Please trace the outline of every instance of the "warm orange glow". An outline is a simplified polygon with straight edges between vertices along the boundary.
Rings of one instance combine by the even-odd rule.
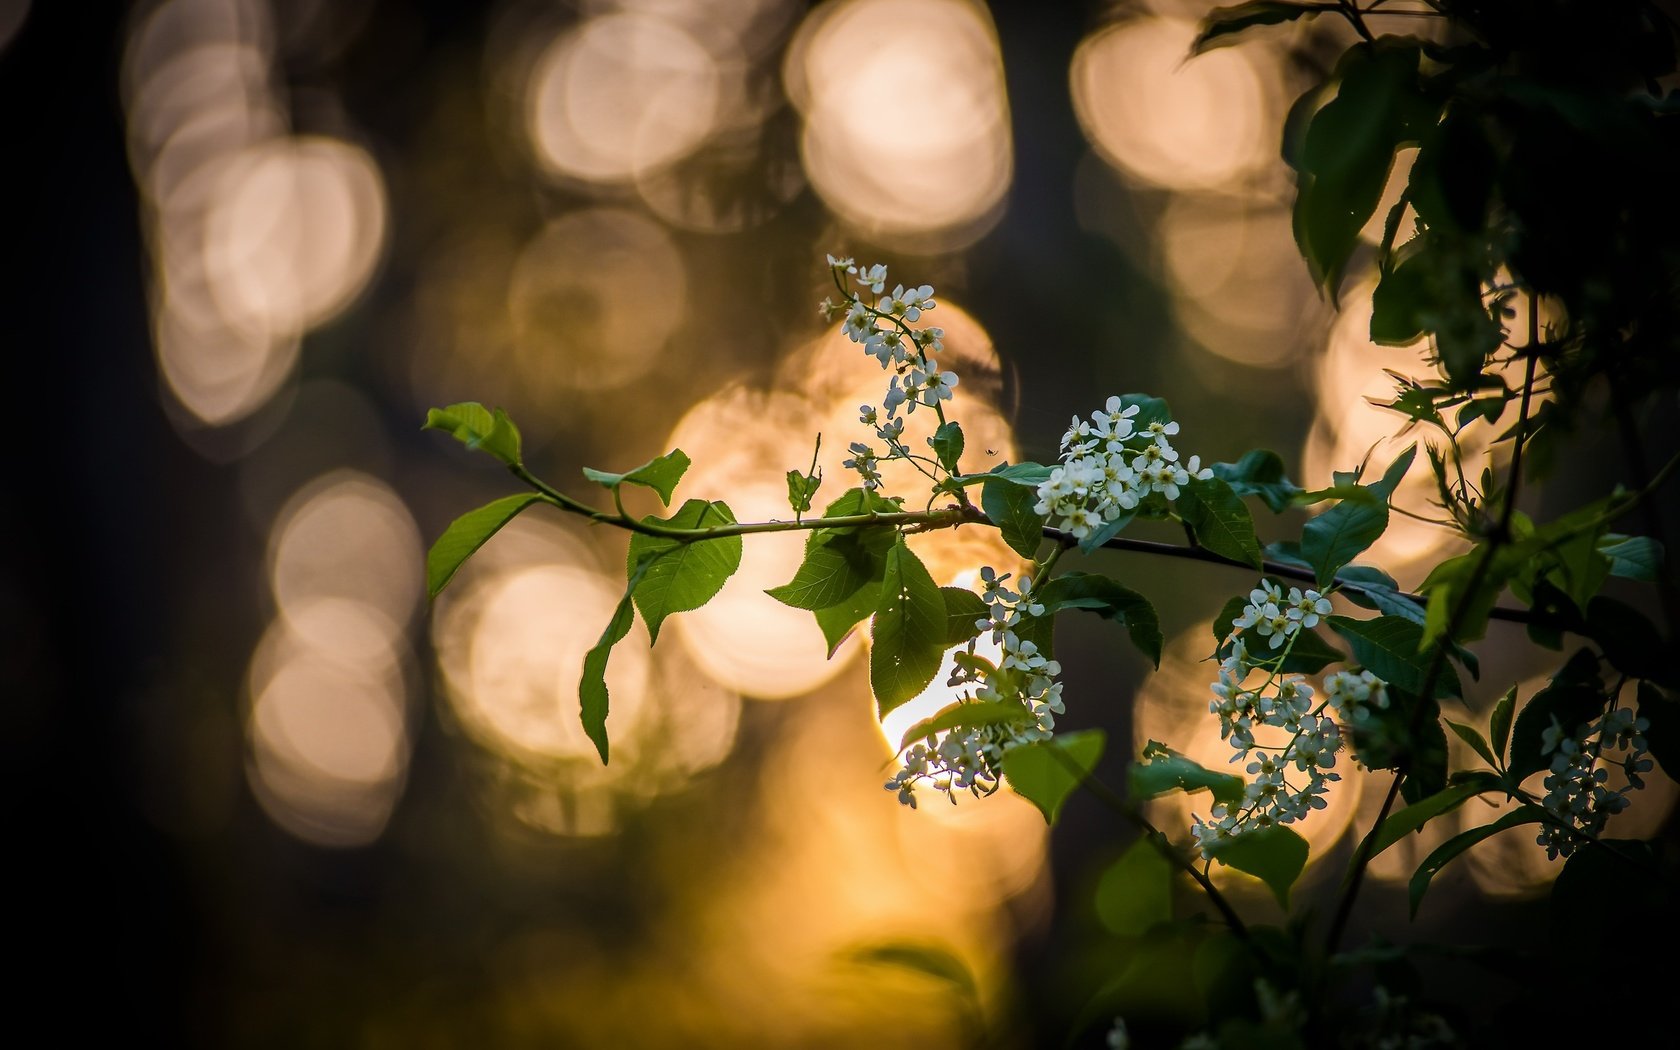
[[[1149,16],[1105,28],[1083,42],[1075,54],[1069,76],[1075,111],[1087,137],[1108,163],[1147,183],[1173,189],[1227,189],[1260,169],[1276,155],[1272,139],[1274,124],[1271,71],[1257,68],[1266,53],[1255,46],[1224,49],[1186,60],[1195,31],[1194,22]]]
[[[465,594],[456,615],[475,614],[470,623],[457,619],[450,626],[463,630],[470,639],[465,679],[455,694],[457,711],[477,729],[498,743],[549,757],[598,758],[580,723],[577,696],[585,656],[612,615],[620,594],[603,575],[575,566],[548,564],[499,575]],[[613,653],[606,672],[612,708],[606,725],[618,751],[634,750],[648,681],[647,633],[638,626]]]
[[[365,286],[384,247],[385,191],[376,165],[366,151],[338,140],[314,137],[273,140],[243,153],[223,171],[210,205],[205,231],[206,262],[216,300],[224,315],[237,324],[261,331],[296,331],[315,327],[339,313]]]
[[[406,624],[419,597],[423,574],[419,531],[403,503],[384,483],[348,469],[324,475],[293,496],[278,517],[269,542],[269,574],[271,587],[282,615],[331,624],[332,614],[323,615],[319,602],[334,599],[367,605],[392,625]],[[342,637],[333,642],[334,628],[309,632],[330,646],[347,644]]]
[[[835,213],[879,242],[920,250],[953,250],[973,242],[996,221],[1013,174],[1008,106],[996,33],[983,7],[960,0],[846,0],[817,7],[802,25],[786,56],[784,75],[789,96],[805,117],[802,157],[813,186]]]
[[[612,834],[627,798],[649,798],[682,788],[690,778],[722,761],[732,750],[741,709],[740,697],[706,678],[669,639],[678,618],[667,623],[662,644],[650,654],[646,630],[640,621],[614,650],[606,669],[611,708],[607,723],[612,749],[612,764],[603,767],[581,726],[578,693],[585,653],[595,645],[622,593],[622,581],[603,571],[593,552],[564,528],[529,515],[510,524],[467,565],[438,602],[432,633],[450,707],[467,733],[502,763],[498,801],[523,823],[551,833],[575,837]]]
[[[804,694],[832,678],[849,660],[850,646],[827,660],[824,638],[809,612],[787,607],[762,592],[790,580],[803,560],[804,534],[782,533],[749,537],[739,570],[708,605],[671,621],[692,660],[717,681],[745,695],[761,699],[782,699]],[[740,521],[793,518],[786,496],[785,471],[810,463],[812,407],[794,394],[761,393],[738,387],[726,390],[693,407],[678,424],[664,446],[684,448],[694,463],[680,485],[674,502],[689,498],[724,498]],[[827,483],[818,498],[819,504],[839,495],[843,488]]]
[[[1294,248],[1288,211],[1209,195],[1175,195],[1165,204],[1157,228],[1165,271],[1180,304],[1179,319],[1201,346],[1225,360],[1257,368],[1283,368],[1295,363],[1317,331],[1321,310]]]
[[[408,751],[403,675],[390,647],[359,666],[343,660],[344,652],[317,649],[310,639],[293,634],[285,621],[276,621],[253,657],[249,679],[251,702],[248,729],[252,757],[248,771],[252,786],[265,811],[276,823],[301,839],[323,846],[352,847],[372,842],[382,831],[401,792]],[[377,612],[344,602],[335,615],[336,626],[365,636],[382,628],[355,625],[356,609],[377,618]]]
[[[674,23],[648,14],[625,12],[594,17],[556,39],[535,65],[527,93],[527,125],[539,161],[551,174],[591,182],[619,182],[678,159],[695,149],[713,129],[718,111],[720,84],[716,60],[694,37]]]
[[[687,273],[669,234],[639,214],[622,209],[600,208],[570,213],[549,224],[520,254],[508,286],[508,310],[512,320],[514,367],[521,376],[557,394],[572,390],[597,390],[622,386],[640,377],[655,363],[687,307]]]
[[[340,314],[365,288],[382,256],[387,206],[382,176],[367,151],[335,138],[288,136],[288,120],[274,91],[272,24],[266,5],[172,0],[155,6],[129,38],[125,55],[124,88],[131,165],[149,209],[144,216],[154,261],[153,330],[160,371],[170,395],[196,425],[224,426],[246,418],[275,396],[295,368],[299,336]]]
[[[1333,470],[1351,470],[1369,455],[1366,481],[1374,480],[1409,444],[1420,443],[1416,461],[1392,498],[1395,505],[1429,517],[1440,517],[1439,508],[1431,506],[1436,490],[1422,446],[1428,439],[1441,440],[1440,432],[1420,427],[1399,435],[1406,421],[1402,415],[1373,405],[1366,398],[1388,401],[1395,397],[1395,382],[1381,370],[1386,368],[1429,380],[1433,370],[1422,363],[1422,344],[1401,348],[1379,346],[1370,340],[1371,285],[1366,283],[1347,289],[1330,332],[1327,349],[1315,368],[1319,411],[1300,458],[1303,479],[1328,479]],[[1360,561],[1380,565],[1398,578],[1416,574],[1437,561],[1465,549],[1465,543],[1449,530],[1392,513],[1388,529]],[[1466,464],[1478,461],[1486,440],[1485,431],[1465,433]]]

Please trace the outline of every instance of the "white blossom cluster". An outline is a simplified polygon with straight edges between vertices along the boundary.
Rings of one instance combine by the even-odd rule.
[[[1209,709],[1220,721],[1221,735],[1235,750],[1230,762],[1242,762],[1250,777],[1239,805],[1214,804],[1207,820],[1193,814],[1191,832],[1202,852],[1251,828],[1293,823],[1326,806],[1324,795],[1340,775],[1332,771],[1343,739],[1336,719],[1325,713],[1331,707],[1344,722],[1359,722],[1362,708],[1387,705],[1384,683],[1369,673],[1336,672],[1324,679],[1325,698],[1314,704],[1315,691],[1302,675],[1280,672],[1288,648],[1274,655],[1270,654],[1303,628],[1312,628],[1331,607],[1318,591],[1291,589],[1287,597],[1268,579],[1252,592],[1242,614],[1232,621],[1228,655],[1222,660]],[[1289,742],[1279,747],[1257,743],[1254,729],[1261,724],[1288,732]],[[1250,632],[1268,640],[1266,657],[1252,658],[1245,637]],[[1263,676],[1256,686],[1248,684],[1258,671]]]
[[[1061,441],[1061,462],[1037,491],[1036,512],[1080,540],[1137,507],[1142,500],[1156,491],[1169,500],[1178,499],[1180,488],[1192,478],[1212,478],[1212,471],[1201,467],[1198,455],[1181,464],[1179,452],[1168,440],[1180,431],[1177,421],[1153,421],[1140,428],[1135,425],[1139,405],[1124,406],[1118,396],[1108,398],[1104,410],[1094,411],[1088,420],[1075,416]]]
[[[1232,626],[1242,631],[1252,628],[1259,637],[1268,639],[1268,648],[1277,649],[1299,630],[1313,628],[1333,610],[1330,601],[1318,591],[1291,587],[1286,596],[1278,585],[1269,580],[1263,580],[1261,586],[1250,592],[1250,600]]]
[[[1022,716],[1019,720],[946,730],[912,746],[904,753],[903,766],[884,786],[897,793],[900,802],[913,808],[917,805],[916,787],[924,782],[956,801],[955,792],[963,789],[980,796],[996,789],[1004,755],[1015,745],[1050,739],[1056,715],[1065,714],[1059,662],[1046,658],[1032,641],[1020,638],[1017,630],[1024,621],[1046,615],[1045,607],[1033,598],[1031,578],[1022,577],[1018,591],[1004,585],[1011,574],[998,575],[990,566],[981,569],[987,616],[974,622],[977,634],[956,660],[956,668],[947,684],[957,688],[970,687],[958,700],[1021,704]],[[989,632],[1003,654],[996,666],[975,652],[979,636]]]
[[[849,447],[854,456],[842,465],[859,473],[867,489],[879,489],[881,478],[875,464],[884,459],[912,458],[902,440],[903,426],[900,409],[908,416],[920,405],[940,411],[941,402],[950,401],[960,378],[952,371],[940,371],[933,357],[944,349],[941,327],[909,328],[936,305],[932,285],[912,287],[897,284],[890,293],[884,293],[888,272],[883,264],[859,267],[853,259],[828,256],[828,264],[845,301],[838,303],[826,297],[818,307],[827,321],[844,312],[843,331],[892,375],[880,406],[860,405],[860,421],[875,428],[877,437],[887,444],[883,454],[864,442],[853,442]],[[865,297],[875,297],[873,307]]]
[[[1629,806],[1628,793],[1644,786],[1642,774],[1653,770],[1644,735],[1650,723],[1629,709],[1618,707],[1571,734],[1553,717],[1551,726],[1542,733],[1542,754],[1552,756],[1542,806],[1565,825],[1545,824],[1536,841],[1547,849],[1549,859],[1569,856],[1585,837],[1601,835],[1609,818]],[[1623,788],[1612,790],[1607,783],[1611,765],[1622,767],[1627,783]],[[1613,757],[1607,752],[1622,752],[1622,758]]]

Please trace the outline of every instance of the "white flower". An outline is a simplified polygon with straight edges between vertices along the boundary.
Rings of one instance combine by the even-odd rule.
[[[1329,615],[1333,608],[1331,602],[1317,591],[1309,589],[1305,591],[1292,587],[1287,595],[1288,605],[1287,614],[1290,618],[1299,622],[1301,627],[1308,628],[1316,627],[1321,617]]]
[[[912,376],[922,375],[920,385],[922,387],[921,402],[928,406],[935,406],[940,400],[951,400],[953,396],[953,388],[959,383],[959,377],[953,372],[947,371],[922,374],[919,369],[912,369]]]
[[[838,258],[830,253],[827,257],[828,265],[832,268],[839,270],[846,273],[856,273],[856,268],[854,260],[850,257],[844,257]]]
[[[857,271],[856,279],[859,284],[868,288],[872,293],[877,294],[882,292],[888,271],[885,266],[877,263]]]

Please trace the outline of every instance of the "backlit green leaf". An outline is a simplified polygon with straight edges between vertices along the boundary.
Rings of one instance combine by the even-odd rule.
[[[1045,620],[1051,619],[1057,611],[1069,609],[1085,610],[1123,623],[1134,645],[1159,667],[1163,638],[1155,610],[1145,597],[1102,575],[1071,572],[1056,577],[1034,592],[1034,598],[1046,608]]]
[[[744,546],[740,535],[689,542],[634,533],[629,544],[627,574],[643,565],[643,575],[633,597],[648,629],[651,641],[656,641],[662,620],[670,614],[699,608],[711,600],[740,566]],[[668,520],[650,516],[647,521],[692,529],[734,523],[735,519],[727,504],[696,499],[687,501]]]
[[[919,693],[933,680],[944,658],[947,617],[944,599],[929,573],[900,537],[887,553],[884,576],[874,617],[870,661],[870,681],[882,717]]]
[[[1377,540],[1386,529],[1389,517],[1388,505],[1382,497],[1368,489],[1354,489],[1333,507],[1303,525],[1300,547],[1301,556],[1312,566],[1320,589],[1328,586],[1340,570]]]
[[[1217,477],[1206,479],[1192,478],[1182,489],[1176,505],[1179,513],[1192,530],[1198,543],[1210,551],[1237,562],[1259,569],[1263,560],[1252,518],[1245,504],[1227,483]]]
[[[1376,856],[1409,834],[1420,829],[1432,819],[1456,809],[1468,800],[1489,789],[1486,784],[1472,783],[1451,786],[1392,813],[1384,822],[1375,841],[1372,856]]]
[[[1039,809],[1049,824],[1054,824],[1067,797],[1095,768],[1103,752],[1105,736],[1102,730],[1092,729],[1058,734],[1050,740],[1015,746],[1007,751],[1002,762],[1003,772],[1013,789]]]
[[[1422,629],[1417,623],[1403,617],[1383,616],[1366,621],[1333,614],[1324,621],[1349,644],[1354,660],[1394,687],[1415,696],[1421,693],[1433,655],[1418,652]],[[1433,689],[1435,696],[1462,696],[1462,688],[1456,672],[1450,663],[1443,661]]]
[[[934,716],[917,723],[904,733],[899,746],[900,751],[939,732],[955,728],[966,728],[1028,721],[1033,717],[1020,703],[1012,701],[998,702],[971,700],[950,705]]]
[[[470,449],[482,449],[511,467],[521,464],[521,435],[503,409],[488,410],[477,402],[462,402],[442,408],[430,409],[422,429],[438,429],[448,431]]]
[[[958,463],[964,450],[964,437],[959,424],[953,421],[949,421],[939,426],[930,441],[931,446],[940,464],[950,473],[954,475],[958,470]]]
[[[1033,489],[995,478],[985,482],[982,488],[981,505],[987,516],[999,529],[1003,539],[1013,550],[1027,558],[1033,557],[1042,541],[1044,520],[1034,509],[1037,502],[1036,493]]]
[[[610,697],[604,676],[612,648],[628,634],[634,622],[635,610],[632,596],[642,579],[643,571],[648,563],[644,562],[631,573],[626,590],[599,641],[585,656],[579,690],[581,719],[584,730],[595,746],[604,766],[609,760],[609,744],[606,726]]]
[[[1207,789],[1217,801],[1233,805],[1241,802],[1245,785],[1241,777],[1208,769],[1191,759],[1155,741],[1150,741],[1143,751],[1143,760],[1131,764],[1128,770],[1129,789],[1133,797],[1139,799],[1151,798],[1173,791],[1194,792]]]
[[[964,644],[980,632],[976,622],[988,619],[989,610],[980,596],[965,588],[955,587],[941,587],[940,592],[944,601],[947,619],[944,645],[948,648]]]
[[[536,493],[504,497],[457,518],[432,546],[427,555],[427,580],[429,597],[435,598],[444,588],[462,564],[510,520],[540,498]]]
[[[1174,869],[1146,837],[1140,837],[1122,856],[1105,870],[1099,879],[1094,901],[1097,918],[1109,932],[1118,936],[1137,936],[1151,927],[1172,918],[1172,885]]]
[[[1309,852],[1308,842],[1287,826],[1276,825],[1246,831],[1234,837],[1204,846],[1204,852],[1221,863],[1260,879],[1274,894],[1282,907],[1287,909],[1291,887],[1304,869]]]
[[[1543,822],[1544,810],[1532,805],[1523,805],[1487,825],[1459,834],[1433,851],[1418,868],[1409,883],[1409,898],[1411,915],[1415,918],[1419,905],[1433,878],[1449,862],[1478,843],[1504,830],[1526,824]]]
[[[1301,489],[1285,476],[1283,461],[1276,453],[1265,449],[1255,449],[1244,454],[1236,463],[1214,463],[1211,468],[1216,477],[1226,482],[1238,496],[1257,496],[1275,513],[1280,513],[1288,508]]]
[[[662,502],[669,505],[673,491],[690,465],[689,457],[679,448],[620,475],[585,467],[582,472],[588,479],[609,489],[615,489],[626,483],[647,487],[658,493]]]

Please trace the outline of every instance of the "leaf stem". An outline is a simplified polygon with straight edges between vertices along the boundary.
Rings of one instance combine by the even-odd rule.
[[[1424,714],[1434,700],[1434,689],[1445,666],[1448,648],[1455,640],[1472,603],[1501,545],[1510,538],[1509,526],[1514,514],[1521,480],[1521,468],[1538,357],[1537,306],[1531,292],[1530,309],[1530,345],[1519,415],[1513,439],[1514,447],[1505,501],[1498,528],[1491,534],[1463,592],[1455,600],[1444,635],[1437,640],[1408,725],[1407,749],[1422,728]],[[1402,754],[1397,771],[1372,826],[1361,841],[1351,861],[1326,940],[1327,954],[1336,953],[1370,862],[1375,853],[1376,840],[1410,772],[1410,754]]]
[[[1187,873],[1200,887],[1234,934],[1252,947],[1254,943],[1246,924],[1227,899],[1204,873],[1196,868],[1147,817],[1139,806],[1114,791],[1093,774],[1087,774],[1070,758],[1058,749],[1051,749],[1072,775],[1080,779],[1081,786],[1104,804],[1138,828],[1156,851],[1173,866]]]

